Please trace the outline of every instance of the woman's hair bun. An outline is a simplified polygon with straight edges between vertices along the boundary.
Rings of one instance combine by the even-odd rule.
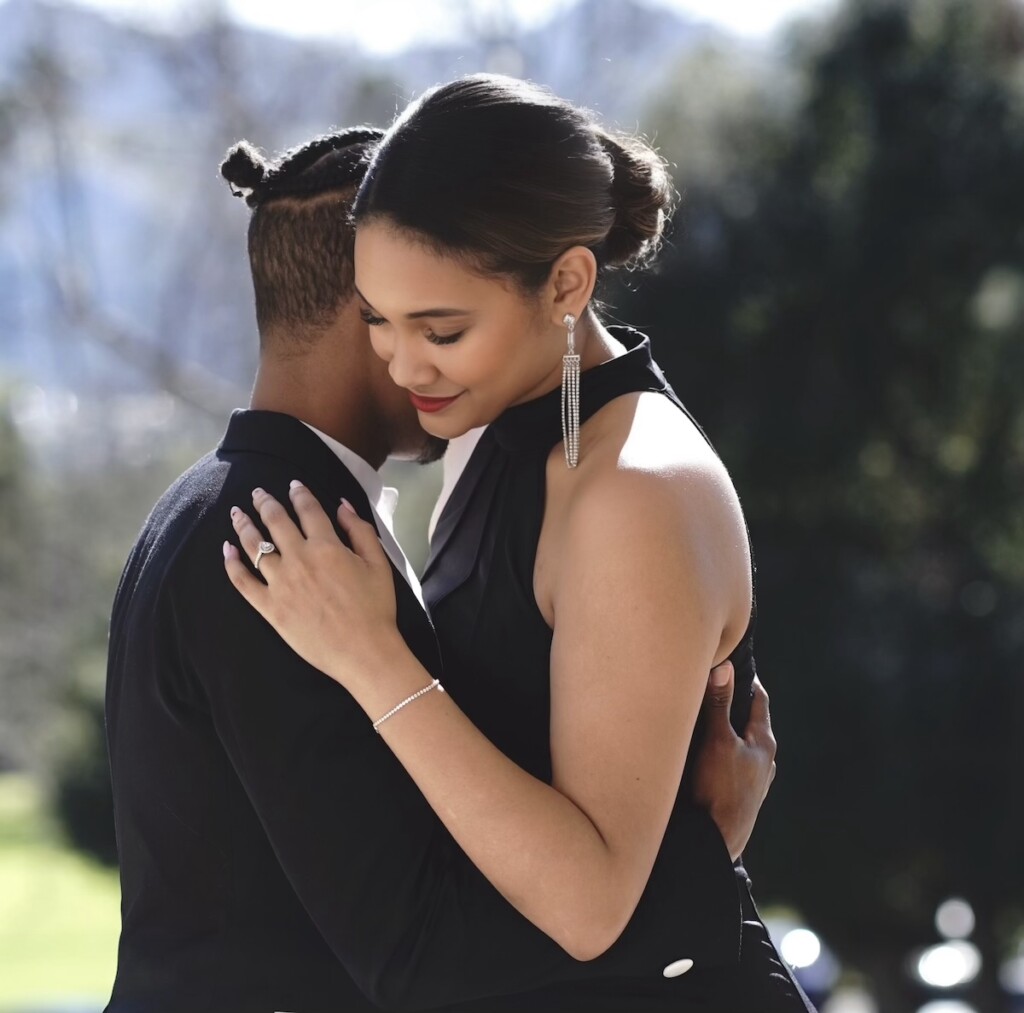
[[[253,207],[258,203],[259,197],[257,191],[267,174],[268,166],[265,158],[261,152],[247,141],[243,140],[231,147],[220,167],[221,175],[227,180],[235,196],[245,197],[248,206]]]
[[[353,216],[356,223],[378,217],[425,238],[436,249],[467,257],[485,274],[513,277],[525,291],[534,292],[549,281],[553,265],[564,252],[578,246],[592,251],[599,271],[641,267],[654,256],[672,208],[674,190],[666,162],[642,140],[609,133],[585,110],[526,80],[488,74],[463,77],[425,92],[399,115],[378,147],[354,200]]]
[[[611,195],[616,218],[602,245],[602,260],[610,268],[621,267],[632,269],[644,266],[655,256],[659,248],[665,227],[674,207],[676,193],[666,161],[646,143],[638,138],[616,136],[596,127],[597,138],[612,162],[614,175],[611,186]]]

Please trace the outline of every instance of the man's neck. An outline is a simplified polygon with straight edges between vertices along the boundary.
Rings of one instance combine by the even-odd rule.
[[[332,379],[332,371],[323,368],[311,358],[285,363],[261,361],[250,399],[250,409],[278,412],[292,416],[333,438],[360,456],[375,469],[383,464],[388,452],[379,427],[373,424],[372,413],[359,392],[352,389],[352,384]]]

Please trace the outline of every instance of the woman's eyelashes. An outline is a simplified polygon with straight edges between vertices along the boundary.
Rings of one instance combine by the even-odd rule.
[[[428,330],[424,333],[427,340],[437,345],[449,345],[459,340],[465,332],[465,328],[464,330],[448,335],[437,334],[432,331]],[[374,314],[370,311],[366,309],[360,309],[360,317],[368,326],[375,327],[383,325],[387,322],[386,318]]]
[[[430,331],[426,332],[427,339],[433,343],[439,345],[448,345],[456,342],[462,337],[465,332],[464,330],[450,335],[440,335]]]

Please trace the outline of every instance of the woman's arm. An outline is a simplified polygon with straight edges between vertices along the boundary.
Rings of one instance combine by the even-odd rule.
[[[593,959],[611,945],[627,923],[648,878],[672,807],[709,670],[716,659],[730,604],[728,553],[735,552],[735,530],[723,515],[723,477],[712,469],[682,475],[613,471],[595,477],[573,506],[552,587],[555,633],[552,657],[552,785],[530,776],[495,748],[445,694],[429,693],[380,726],[382,735],[471,860],[516,908],[578,959]],[[263,558],[264,588],[231,552],[227,564],[235,585],[299,653],[345,686],[373,719],[431,681],[395,631],[392,575],[373,528],[344,511],[339,515],[356,551],[346,550],[311,494],[299,487],[291,494],[306,536],[293,525],[282,507],[264,493],[253,499],[281,554]],[[247,551],[259,532],[242,514],[235,522]],[[344,638],[331,633],[344,615]]]

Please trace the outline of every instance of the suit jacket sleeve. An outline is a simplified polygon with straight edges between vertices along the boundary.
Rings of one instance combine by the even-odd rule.
[[[425,1009],[491,995],[526,991],[553,983],[612,975],[660,975],[666,963],[689,956],[697,966],[737,962],[740,930],[739,898],[732,864],[716,827],[704,812],[692,808],[674,822],[636,914],[620,940],[602,957],[586,963],[577,962],[508,904],[460,850],[348,692],[298,658],[232,587],[221,566],[219,545],[228,532],[211,525],[211,537],[197,537],[180,558],[168,595],[189,675],[206,697],[218,734],[297,895],[347,971],[373,1002],[388,1009]]]

